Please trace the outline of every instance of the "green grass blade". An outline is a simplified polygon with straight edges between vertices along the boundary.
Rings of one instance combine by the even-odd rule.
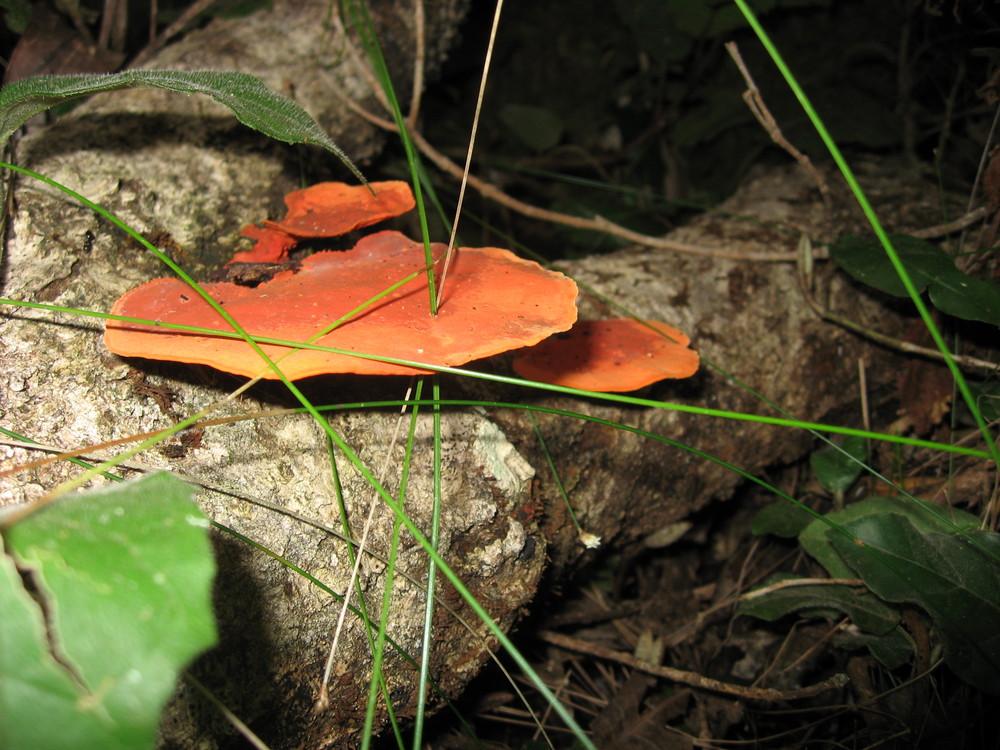
[[[745,0],[734,0],[788,85],[820,136],[845,179],[894,267],[898,276],[941,354],[981,432],[991,458],[996,465],[1000,467],[1000,450],[978,408],[972,393],[922,298],[869,201],[857,181],[850,167],[792,72]]]
[[[398,747],[405,747],[392,703],[390,692],[381,671],[385,650],[385,636],[390,612],[396,567],[396,559],[400,541],[401,523],[397,517],[394,522],[388,559],[386,564],[383,597],[380,615],[378,636],[373,645],[373,678],[370,684],[365,717],[365,724],[362,736],[362,748],[368,748],[374,735],[374,721],[376,713],[378,693],[380,689],[384,699]],[[412,406],[408,433],[402,462],[400,483],[398,492],[400,505],[404,507],[420,407]],[[415,397],[419,400],[423,390],[423,379],[419,379],[416,388]],[[361,592],[359,584],[359,596]]]
[[[330,352],[489,381],[633,406],[672,410],[710,417],[732,419],[840,435],[846,435],[987,459],[991,457],[990,453],[975,449],[920,439],[822,423],[809,422],[795,419],[757,415],[672,402],[658,401],[620,394],[592,392],[457,367],[440,366],[422,362],[382,356],[263,336],[250,336],[257,343]],[[238,333],[213,328],[167,324],[157,321],[113,315],[109,313],[1,298],[0,304],[76,314],[90,317],[117,320],[231,338],[242,338]]]
[[[430,236],[422,187],[420,160],[411,138],[392,83],[390,73],[364,0],[346,0],[344,4],[363,45],[387,100],[402,143],[411,172],[410,180],[413,190],[420,223],[427,270],[431,315],[437,314],[437,302],[436,283],[433,270],[433,259],[430,246]]]
[[[427,707],[427,685],[429,678],[431,658],[434,643],[433,630],[437,571],[433,559],[428,562],[427,587],[421,648],[422,657],[420,665],[417,708],[412,743],[414,750],[421,749]],[[439,376],[434,374],[432,389],[434,405],[433,410],[433,498],[430,541],[436,551],[439,547],[442,494],[441,480],[442,476],[441,468],[442,454],[441,427],[440,388]]]

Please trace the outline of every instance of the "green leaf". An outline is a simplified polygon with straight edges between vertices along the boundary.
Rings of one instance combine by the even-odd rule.
[[[121,89],[153,87],[188,94],[206,94],[232,110],[240,122],[272,138],[293,144],[308,143],[319,145],[335,154],[364,183],[361,172],[297,103],[268,89],[259,79],[244,73],[208,71],[130,70],[106,75],[39,76],[16,81],[0,90],[0,147],[29,118],[67,100],[96,93]]]
[[[952,268],[938,276],[929,286],[930,301],[941,311],[964,320],[975,320],[1000,326],[1000,285],[977,279]]]
[[[210,595],[214,564],[206,533],[207,521],[191,499],[192,487],[163,472],[132,482],[68,497],[26,518],[5,532],[6,554],[3,558],[0,635],[0,746],[7,750],[152,747],[162,707],[173,690],[179,670],[199,652],[216,642]],[[14,569],[14,562],[31,583],[34,599]]]
[[[811,453],[810,464],[820,483],[829,492],[834,493],[846,491],[854,482],[863,469],[863,462],[867,457],[867,447],[864,439],[857,436],[845,436],[841,446],[842,450],[829,446]]]
[[[865,589],[836,583],[788,584],[787,581],[795,581],[798,577],[784,577],[780,580],[772,580],[758,592],[752,592],[741,599],[736,613],[751,615],[771,622],[795,611],[806,617],[812,616],[827,617],[834,613],[845,612],[859,628],[876,635],[884,635],[896,627],[901,619],[898,609],[890,606]]]
[[[755,515],[752,522],[752,534],[759,535],[771,534],[785,538],[796,537],[808,524],[814,520],[814,516],[795,505],[782,501],[761,509]]]
[[[860,543],[830,533],[832,543],[876,595],[888,601],[915,603],[928,612],[942,643],[945,661],[961,679],[989,693],[1000,696],[1000,534],[983,531],[955,534],[920,531],[904,516],[895,512],[858,518],[843,525]]]
[[[880,242],[874,237],[843,236],[830,247],[830,258],[857,280],[888,294],[899,297],[909,296]],[[893,234],[890,238],[918,293],[923,291],[929,283],[942,274],[955,269],[951,258],[930,243],[910,236]]]
[[[890,235],[892,242],[919,294],[928,288],[931,302],[941,311],[964,320],[974,320],[1000,326],[1000,285],[971,277],[956,268],[952,258],[938,248],[922,240],[904,235]],[[876,238],[842,237],[830,247],[830,256],[838,265],[858,280],[888,294],[899,297],[908,296],[905,289],[883,248]]]
[[[839,511],[830,513],[825,516],[830,522],[842,526],[851,520],[888,513],[899,513],[908,517],[917,528],[923,531],[935,531],[943,533],[953,533],[956,527],[961,530],[972,530],[980,527],[980,522],[977,517],[963,511],[931,501],[922,501],[927,507],[935,512],[937,517],[909,499],[901,497],[883,497],[877,496],[858,501]],[[831,543],[831,535],[844,536],[831,528],[828,523],[815,518],[799,536],[800,545],[822,565],[833,578],[853,578],[857,575]]]
[[[29,19],[31,11],[31,4],[30,0],[0,0],[0,9],[4,10],[4,21],[5,25],[8,29],[16,34],[23,34]]]
[[[895,669],[909,662],[913,656],[913,649],[910,641],[901,628],[898,627],[883,635],[875,635],[861,632],[841,631],[834,635],[833,644],[839,648],[854,650],[862,648],[868,648],[872,654],[877,659],[889,669]]]
[[[985,382],[981,384],[973,386],[972,391],[975,396],[976,404],[979,409],[984,420],[988,422],[992,422],[1000,418],[1000,381],[995,380]]]
[[[545,151],[557,145],[563,136],[564,130],[563,122],[556,112],[549,108],[540,106],[515,104],[506,104],[501,109],[499,115],[503,123],[524,146],[536,151]]]
[[[72,748],[86,747],[88,738],[102,737],[101,717],[92,712],[74,710],[75,701],[82,696],[70,675],[53,657],[47,647],[45,625],[38,605],[27,592],[12,560],[7,554],[0,557],[0,639],[0,716],[0,747],[18,750],[34,747]],[[45,743],[51,738],[43,737],[43,728],[53,728],[53,721],[60,724],[62,737],[57,744]],[[121,747],[119,743],[110,743],[106,747]]]

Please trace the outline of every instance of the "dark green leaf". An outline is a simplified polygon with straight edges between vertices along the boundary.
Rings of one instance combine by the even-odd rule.
[[[944,313],[966,320],[975,320],[1000,326],[1000,285],[974,278],[958,270],[950,256],[931,244],[919,239],[904,235],[892,235],[891,240],[918,293],[929,288],[930,301]],[[842,237],[830,247],[831,258],[842,268],[861,282],[894,296],[907,296],[905,289],[883,248],[876,238]]]
[[[786,578],[780,582],[772,580],[761,591],[752,592],[741,599],[736,613],[751,615],[769,621],[773,621],[793,612],[806,616],[828,617],[840,612],[847,614],[858,627],[870,633],[881,635],[886,634],[900,623],[900,615],[897,609],[888,605],[863,587],[834,583],[794,584],[795,578]]]
[[[977,279],[952,268],[951,270],[940,274],[929,286],[930,301],[941,311],[964,320],[975,320],[1000,326],[1000,285]]]
[[[876,595],[888,601],[915,603],[927,611],[942,642],[946,663],[960,678],[985,691],[1000,696],[1000,534],[975,530],[966,534],[949,534],[919,531],[905,516],[897,513],[883,513],[849,521],[843,525],[861,544],[830,532],[831,542]]]
[[[7,28],[11,31],[17,34],[22,34],[27,26],[31,11],[31,4],[30,0],[0,0],[0,9],[4,9],[4,21]]]
[[[867,457],[867,447],[864,439],[857,436],[846,436],[841,445],[842,451],[829,445],[815,452],[810,455],[810,464],[820,483],[827,491],[833,493],[846,491],[854,482],[863,469],[863,462]]]
[[[987,422],[991,422],[1000,418],[1000,381],[994,380],[973,387],[973,392],[976,400],[976,404],[980,411],[982,416]]]
[[[561,119],[552,109],[540,106],[516,104],[505,104],[500,111],[500,118],[503,123],[525,147],[537,151],[545,151],[557,145],[563,136],[564,127]]]
[[[752,523],[752,533],[756,535],[772,534],[780,537],[789,538],[797,536],[814,518],[810,513],[790,503],[783,501],[763,508],[755,514]]]
[[[855,519],[887,513],[900,513],[909,517],[915,526],[922,531],[935,531],[952,534],[956,529],[971,530],[980,527],[979,518],[961,510],[930,501],[921,501],[933,514],[908,498],[875,496],[858,501],[841,510],[827,514],[826,518],[832,523],[841,525]],[[855,578],[856,574],[831,544],[827,531],[839,534],[826,522],[816,519],[809,524],[799,536],[800,543],[807,552],[820,562],[833,578]]]
[[[191,499],[193,488],[164,472],[133,482],[69,497],[28,517],[5,532],[6,548],[22,571],[27,571],[45,610],[26,593],[15,572],[10,578],[10,557],[4,560],[8,577],[0,629],[0,725],[7,734],[0,743],[4,750],[152,747],[162,706],[173,691],[179,669],[216,639],[209,593],[215,568],[206,533],[207,521]]]
[[[830,248],[830,258],[856,279],[885,293],[899,297],[909,296],[880,242],[874,237],[861,237],[845,236],[837,240]],[[891,235],[890,239],[918,292],[922,292],[928,284],[942,274],[954,270],[954,265],[950,257],[934,246],[922,240],[905,235]]]
[[[900,627],[898,627],[883,635],[874,635],[861,632],[841,631],[834,636],[833,642],[836,647],[851,650],[863,648],[868,648],[876,659],[890,669],[895,669],[909,662],[913,654],[911,643]]]
[[[206,94],[232,110],[240,122],[273,138],[290,143],[309,143],[319,145],[337,155],[360,180],[364,178],[348,158],[297,103],[266,88],[259,79],[244,73],[208,71],[130,70],[114,74],[96,75],[40,76],[16,81],[0,90],[0,145],[4,144],[15,130],[31,117],[67,100],[96,93],[120,89],[152,87],[188,94]]]
[[[614,9],[620,20],[630,31],[638,48],[655,60],[664,61],[681,61],[688,55],[695,39],[683,27],[683,21],[693,15],[701,19],[702,23],[699,33],[708,19],[709,10],[704,3],[673,3],[660,0],[614,0]]]

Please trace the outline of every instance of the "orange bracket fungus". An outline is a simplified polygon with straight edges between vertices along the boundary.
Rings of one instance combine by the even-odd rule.
[[[451,367],[513,349],[533,345],[555,333],[568,330],[576,320],[576,285],[571,279],[498,248],[463,248],[454,259],[439,315],[430,316],[426,274],[421,274],[314,342],[327,347]],[[203,289],[252,335],[303,342],[398,281],[425,268],[424,247],[395,231],[382,231],[363,238],[353,249],[343,252],[319,252],[302,260],[298,269],[283,270],[254,288],[225,282],[203,284]],[[266,365],[245,341],[109,320],[104,334],[107,347],[118,355],[205,365],[249,378],[261,374]],[[225,323],[206,301],[179,279],[158,279],[132,290],[117,301],[111,314],[177,324],[224,329]],[[328,373],[415,374],[426,370],[315,350],[301,350],[279,364],[290,380]],[[289,347],[262,345],[272,359],[288,353]],[[446,246],[432,244],[434,258],[442,257]],[[278,378],[272,370],[263,377]]]
[[[341,235],[405,213],[414,208],[415,202],[409,185],[401,181],[385,181],[356,186],[338,182],[324,182],[286,194],[285,201],[287,212],[282,221],[264,221],[264,227],[250,224],[241,230],[241,235],[257,241],[253,249],[235,254],[231,262],[281,262],[287,259],[290,251],[301,239],[331,237]]]
[[[536,381],[599,392],[624,392],[636,390],[663,379],[691,377],[699,368],[699,356],[688,347],[689,339],[678,330],[664,323],[626,319],[580,321],[567,333],[550,338],[515,356],[513,367],[520,376]]]

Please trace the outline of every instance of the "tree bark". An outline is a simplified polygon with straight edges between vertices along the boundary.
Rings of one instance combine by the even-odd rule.
[[[853,426],[862,417],[859,363],[865,363],[869,404],[878,409],[891,397],[900,362],[888,352],[820,319],[805,301],[798,268],[792,263],[763,263],[683,255],[635,247],[558,266],[572,277],[640,317],[664,321],[687,333],[702,358],[702,368],[692,379],[660,382],[639,395],[658,402]],[[646,409],[512,390],[505,394],[489,389],[491,398],[526,401],[615,422],[665,438],[665,442],[591,421],[544,415],[537,416],[547,456],[522,411],[497,411],[490,414],[538,471],[534,490],[547,509],[543,525],[548,542],[552,576],[572,572],[587,554],[551,473],[543,469],[551,458],[583,531],[600,536],[612,548],[656,546],[675,524],[714,501],[730,497],[745,477],[718,462],[726,462],[753,475],[797,460],[816,445],[816,437],[808,431],[658,408]],[[753,255],[768,252],[794,252],[803,234],[819,246],[846,231],[865,231],[865,223],[845,190],[838,189],[836,209],[826,209],[809,176],[794,165],[761,172],[721,205],[668,236],[675,242]],[[831,264],[819,262],[816,269],[817,294],[841,314],[891,335],[902,331],[901,319],[886,308],[884,298],[860,287]],[[906,206],[932,208],[932,193],[916,176],[903,180],[889,163],[863,181],[878,190],[878,206],[888,208],[901,231],[916,228],[892,206],[905,195]],[[581,298],[581,318],[616,317],[621,314],[591,294]],[[707,454],[703,458],[675,443]]]
[[[311,181],[347,176],[331,159],[273,144],[245,130],[213,103],[152,90],[100,96],[21,143],[19,162],[73,188],[111,210],[201,277],[234,252],[240,226],[267,216],[305,172]],[[837,419],[858,413],[857,359],[868,361],[870,387],[879,391],[891,375],[885,355],[819,320],[802,301],[794,267],[685,257],[634,249],[564,265],[565,269],[641,315],[667,321],[689,333],[702,355],[803,419]],[[214,537],[220,568],[215,597],[221,644],[193,664],[192,671],[274,748],[354,746],[362,729],[371,655],[363,626],[352,616],[336,659],[330,710],[316,711],[313,704],[339,606],[332,596],[267,555],[221,532]],[[507,630],[533,598],[548,554],[555,577],[571,572],[585,554],[556,490],[532,427],[521,411],[457,409],[444,413],[442,551],[492,616]],[[76,448],[164,427],[220,398],[239,381],[206,369],[122,360],[103,349],[101,325],[76,316],[7,309],[0,321],[0,415],[6,426],[44,444]],[[303,414],[238,421],[170,442],[141,461],[194,478],[211,488],[200,497],[208,515],[304,569],[335,592],[345,592],[349,568],[344,543],[327,531],[341,525],[323,432]],[[640,542],[712,501],[728,497],[743,479],[731,470],[666,444],[593,422],[541,415],[537,422],[584,529],[604,537],[606,547]],[[329,3],[276,1],[273,10],[235,21],[217,21],[159,54],[155,67],[230,68],[258,74],[273,88],[290,90],[351,157],[362,161],[378,150],[379,138],[329,92],[364,101],[372,95],[367,80],[337,37],[318,34]],[[36,182],[19,180],[4,270],[4,296],[107,311],[118,296],[164,271],[118,230],[66,197]],[[553,397],[528,390],[446,379],[446,390],[563,408],[630,425],[695,447],[751,472],[800,457],[814,442],[806,432],[660,410]],[[792,169],[779,169],[750,184],[722,208],[824,239],[830,220],[808,183]],[[446,586],[440,597],[461,619],[441,610],[435,622],[431,675],[447,695],[457,695],[486,659],[486,630]],[[390,617],[390,635],[412,658],[419,658],[426,555],[404,534]],[[403,448],[390,440],[399,418],[378,409],[334,413],[330,422],[373,471],[399,466]],[[799,236],[719,214],[705,216],[676,234],[679,240],[754,251],[793,248]],[[211,708],[183,685],[164,715],[163,747],[221,747],[229,731]],[[774,415],[758,398],[736,388],[730,375],[706,366],[693,380],[653,386],[649,398]],[[405,382],[391,377],[370,382],[339,375],[305,384],[316,404],[401,397]],[[421,528],[429,528],[432,492],[430,423],[420,416],[406,507]],[[353,536],[358,536],[374,492],[340,452],[334,451]],[[416,674],[405,658],[392,654],[383,671],[400,717],[414,710]],[[76,470],[62,466],[30,474],[2,487],[4,504],[30,499]],[[827,269],[823,272],[833,298],[849,299],[852,316],[882,320],[879,304]],[[235,418],[294,403],[278,386],[266,385],[225,408]],[[378,15],[399,43],[390,63],[408,69],[408,4],[385,6]],[[372,615],[381,600],[385,563],[367,557],[360,584]],[[392,550],[392,513],[379,502],[368,547],[383,558]],[[444,48],[460,12],[453,3],[428,4]],[[585,301],[585,316],[609,314],[603,305]],[[11,462],[35,457],[21,448],[10,450]],[[394,492],[400,478],[394,468],[385,484]],[[534,508],[542,500],[544,535]],[[487,365],[505,371],[505,357]]]

